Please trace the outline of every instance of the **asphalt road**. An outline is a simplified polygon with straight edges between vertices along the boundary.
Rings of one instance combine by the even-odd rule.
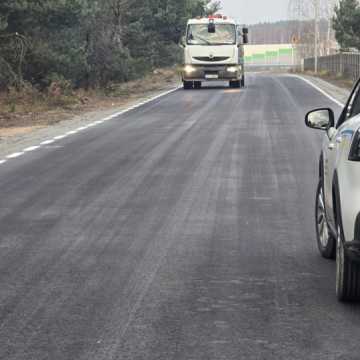
[[[247,89],[209,88],[196,91],[177,91],[103,124],[8,162],[0,166],[0,359],[13,360],[172,360],[257,360],[360,359],[360,305],[340,305],[335,298],[335,263],[320,258],[316,248],[313,216],[320,134],[305,128],[303,118],[306,111],[317,106],[329,105],[340,111],[330,100],[301,80],[291,76],[249,75]]]

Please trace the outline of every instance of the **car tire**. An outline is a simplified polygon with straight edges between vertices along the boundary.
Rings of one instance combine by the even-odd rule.
[[[194,82],[194,88],[197,89],[201,89],[202,85],[203,84],[199,81],[195,81],[197,82]]]
[[[336,251],[336,293],[339,301],[343,302],[360,301],[360,263],[352,260],[346,251],[341,209],[341,203],[338,189],[336,181],[334,190],[335,210],[335,216],[337,232]]]
[[[336,238],[332,234],[327,221],[326,215],[324,194],[323,185],[323,181],[324,180],[320,179],[317,189],[316,196],[315,212],[316,228],[316,235],[318,247],[321,256],[327,259],[335,259],[336,253]]]
[[[183,81],[183,87],[185,90],[192,89],[193,87],[193,82],[189,81]]]
[[[337,253],[336,256],[336,292],[338,300],[342,302],[359,301],[360,299],[360,264],[352,260],[348,255],[345,250],[343,238],[343,234],[341,225],[338,225]]]

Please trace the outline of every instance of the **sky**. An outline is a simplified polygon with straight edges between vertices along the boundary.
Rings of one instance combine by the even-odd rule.
[[[240,21],[240,22],[248,25],[260,22],[270,22],[278,20],[283,20],[287,18],[288,12],[288,4],[289,0],[221,0],[223,11],[222,9],[222,13]]]

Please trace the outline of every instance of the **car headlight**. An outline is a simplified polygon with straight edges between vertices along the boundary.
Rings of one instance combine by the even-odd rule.
[[[230,66],[232,67],[228,67],[227,70],[229,72],[234,73],[240,70],[240,67],[238,66]]]
[[[196,68],[190,65],[186,65],[184,68],[184,71],[189,74],[190,73],[192,73],[196,71]]]

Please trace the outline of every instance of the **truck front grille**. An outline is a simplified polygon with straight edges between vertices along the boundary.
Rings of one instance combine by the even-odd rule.
[[[229,59],[229,57],[194,57],[194,59],[198,61],[211,62],[216,62],[225,61]]]

